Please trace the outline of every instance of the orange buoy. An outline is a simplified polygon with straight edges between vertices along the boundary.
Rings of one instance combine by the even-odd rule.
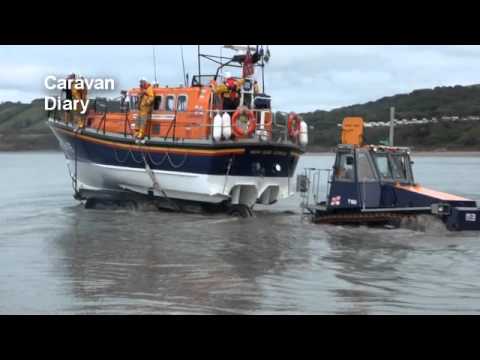
[[[299,136],[301,128],[301,121],[300,117],[295,113],[293,112],[289,115],[287,124],[289,136],[296,139]]]
[[[254,113],[247,108],[243,107],[244,108],[238,108],[235,112],[232,117],[232,129],[235,135],[239,137],[251,136],[254,132],[256,128],[256,119]],[[248,120],[248,126],[246,130],[239,126],[238,121],[241,116],[246,116]]]

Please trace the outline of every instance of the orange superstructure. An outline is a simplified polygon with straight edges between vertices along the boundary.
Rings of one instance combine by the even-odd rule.
[[[173,137],[177,139],[191,139],[196,140],[207,139],[211,136],[214,117],[218,111],[222,111],[218,105],[218,100],[211,87],[154,87],[155,99],[152,115],[148,122],[146,136],[151,137],[161,137],[166,138]],[[128,92],[130,112],[110,112],[102,113],[90,111],[87,117],[88,126],[112,133],[131,134],[134,122],[138,114],[138,88],[133,88]],[[267,134],[271,134],[272,128],[272,111],[264,111],[263,129]],[[237,135],[237,139],[243,137]],[[260,113],[255,115],[260,117]]]

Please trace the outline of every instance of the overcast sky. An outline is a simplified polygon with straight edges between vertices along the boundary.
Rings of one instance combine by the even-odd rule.
[[[466,85],[480,83],[480,46],[322,46],[270,45],[271,59],[265,70],[266,91],[272,96],[274,109],[278,110],[303,112],[320,109],[324,110],[376,100],[381,97],[410,92],[416,89],[439,86]],[[61,75],[72,72],[79,72],[87,77],[106,77],[115,78],[118,92],[137,85],[139,77],[145,76],[149,80],[153,80],[152,46],[0,46],[0,102],[9,100],[27,102],[48,94],[44,89],[44,80],[47,75]],[[158,79],[161,85],[178,85],[182,83],[182,72],[180,46],[165,46],[157,45],[156,50]],[[187,71],[192,75],[198,71],[195,45],[183,45]],[[202,51],[220,55],[220,46],[202,46]],[[211,73],[215,70],[202,61],[202,73]],[[223,55],[232,54],[231,50],[223,49]]]

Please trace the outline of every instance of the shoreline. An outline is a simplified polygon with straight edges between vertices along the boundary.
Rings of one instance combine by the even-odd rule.
[[[0,152],[4,153],[27,152],[63,152],[53,134],[46,133],[30,134],[22,134],[22,133],[13,135],[0,133]],[[411,150],[411,155],[418,157],[438,156],[447,157],[475,157],[480,156],[480,150],[470,150],[466,149],[460,150],[450,150],[443,148],[436,148],[438,149],[426,150],[425,149],[419,150]],[[323,148],[312,145],[312,150],[306,152],[303,156],[332,156],[334,153],[332,148]]]
[[[466,151],[468,150],[462,151],[441,151],[435,150],[427,151],[411,151],[412,157],[466,157],[480,157],[480,151]],[[320,152],[322,151],[317,152],[311,151],[313,152],[307,152],[301,156],[332,156],[336,153],[332,152]]]
[[[412,157],[480,157],[480,151],[470,151],[466,150],[454,151],[445,151],[433,150],[429,151],[423,150],[421,151],[411,151]],[[14,149],[10,148],[2,148],[0,145],[0,153],[23,153],[46,152],[62,152],[61,148],[41,148],[37,149],[27,148],[18,148]],[[335,152],[323,151],[311,151],[301,155],[306,157],[313,156],[334,156]]]

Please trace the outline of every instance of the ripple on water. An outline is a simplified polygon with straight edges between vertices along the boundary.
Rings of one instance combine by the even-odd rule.
[[[163,213],[147,207],[136,210],[120,209],[86,210],[72,199],[70,183],[62,154],[28,154],[0,155],[9,178],[0,177],[0,185],[10,191],[0,194],[0,313],[71,313],[246,314],[277,314],[324,313],[360,314],[381,313],[478,313],[480,309],[480,239],[477,233],[450,233],[430,219],[422,219],[419,226],[390,230],[374,228],[313,225],[300,215],[298,196],[271,207],[259,207],[253,219],[236,219],[220,215]],[[441,158],[416,160],[421,169],[416,177],[423,184],[455,192],[447,175],[435,176]],[[480,167],[470,168],[468,179],[461,191],[466,194],[478,194],[477,184],[470,179],[480,178]],[[301,160],[304,166],[330,167],[332,157],[309,157]],[[459,160],[451,163],[451,173],[460,174],[472,160]],[[30,186],[33,178],[38,186]]]

